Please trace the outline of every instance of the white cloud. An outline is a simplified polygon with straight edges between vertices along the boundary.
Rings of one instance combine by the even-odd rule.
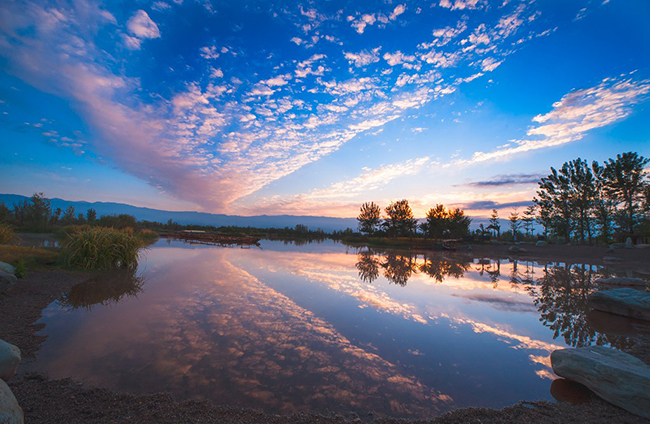
[[[483,2],[482,0],[456,0],[452,2],[451,0],[440,0],[439,5],[440,7],[447,8],[453,10],[476,9],[481,7]]]
[[[215,59],[217,59],[220,55],[217,51],[217,47],[215,46],[205,46],[201,48],[200,47],[201,56],[206,59],[210,60]]]
[[[416,60],[415,56],[411,55],[406,55],[399,51],[394,52],[396,53],[388,53],[388,52],[383,55],[383,59],[387,61],[390,66],[393,66],[407,62],[412,62]]]
[[[456,163],[472,163],[493,160],[506,159],[518,153],[561,145],[582,139],[591,130],[609,125],[624,119],[632,113],[632,106],[644,100],[650,92],[650,80],[635,81],[630,75],[619,78],[607,78],[595,87],[577,90],[565,95],[560,101],[553,104],[553,110],[546,114],[534,116],[533,121],[536,125],[527,130],[527,135],[535,138],[516,140],[491,152],[476,152],[470,160],[461,160]]]
[[[130,33],[141,39],[150,39],[159,38],[161,35],[158,27],[155,22],[153,22],[144,10],[138,10],[127,22],[127,27]]]
[[[379,61],[379,57],[378,53],[381,47],[378,47],[370,51],[364,50],[358,53],[345,52],[344,56],[351,64],[353,63],[355,67],[363,67],[368,65]]]
[[[406,9],[405,5],[401,4],[397,6],[396,6],[392,13],[390,14],[389,18],[390,20],[394,20],[400,15],[404,13]]]

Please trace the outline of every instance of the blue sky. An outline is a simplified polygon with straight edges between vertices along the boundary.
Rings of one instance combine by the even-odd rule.
[[[314,1],[310,2],[181,0],[100,2],[92,0],[22,2],[8,0],[0,11],[0,192],[28,195],[37,191],[71,200],[112,201],[172,210],[192,210],[243,215],[276,214],[355,216],[361,203],[372,200],[385,207],[390,200],[409,199],[419,217],[437,203],[463,207],[472,215],[484,217],[493,206],[505,212],[532,199],[539,176],[575,157],[601,161],[627,150],[650,156],[650,25],[650,3],[644,0],[529,1],[439,0],[424,2],[368,1]]]

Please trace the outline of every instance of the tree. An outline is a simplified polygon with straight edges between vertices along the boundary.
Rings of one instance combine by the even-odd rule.
[[[521,220],[523,223],[525,233],[530,237],[532,237],[533,225],[535,218],[535,205],[529,205],[523,213]]]
[[[61,221],[63,225],[71,225],[75,223],[76,216],[75,214],[75,210],[72,204],[65,210],[61,218]]]
[[[500,225],[498,213],[496,209],[493,209],[492,212],[489,222],[490,222],[490,225],[486,228],[489,230],[493,230],[495,235],[498,238],[496,239],[500,238],[500,231],[501,227]]]
[[[30,198],[30,202],[27,206],[25,221],[25,225],[30,229],[36,231],[44,231],[47,229],[50,218],[51,208],[50,200],[45,197],[43,193],[36,193]]]
[[[357,218],[360,232],[370,235],[376,233],[381,222],[381,211],[380,207],[373,202],[367,202],[362,205],[360,209],[360,213]]]
[[[429,210],[426,215],[426,225],[427,235],[433,238],[442,238],[447,227],[447,222],[449,215],[447,210],[442,204],[438,204]]]
[[[463,213],[465,212],[459,208],[455,208],[455,209],[448,212],[448,225],[449,235],[453,238],[460,238],[469,235],[469,227],[471,223],[471,219]]]
[[[97,214],[95,209],[91,208],[87,210],[86,217],[86,221],[90,224],[94,224],[97,219]]]
[[[387,207],[385,209],[387,216],[383,224],[392,236],[411,236],[413,233],[417,225],[417,221],[414,216],[407,199],[403,199],[392,203]]]
[[[616,210],[616,202],[609,197],[605,190],[605,185],[606,181],[604,176],[605,168],[596,161],[592,162],[592,169],[595,179],[595,186],[593,204],[593,213],[595,223],[600,232],[600,238],[605,243],[609,243],[613,230],[613,220]]]
[[[571,187],[569,166],[566,162],[558,173],[557,169],[551,168],[551,174],[541,179],[537,193],[538,197],[533,200],[540,210],[555,234],[564,238],[565,242],[569,242],[572,230],[573,220],[572,207],[571,200],[574,193]]]
[[[650,161],[634,152],[619,154],[615,160],[611,159],[605,162],[605,168],[602,176],[604,179],[604,188],[607,195],[619,205],[623,205],[619,215],[621,230],[629,236],[633,238],[635,227],[639,218],[638,214],[641,210],[644,191],[648,184],[645,177],[647,173],[644,168]]]
[[[9,220],[10,222],[12,216],[11,211],[5,204],[4,202],[0,202],[0,223],[9,223]]]
[[[516,208],[511,212],[511,213],[509,217],[510,225],[511,230],[513,235],[513,242],[517,241],[516,240],[516,235],[520,224],[519,219],[519,214]]]
[[[569,179],[570,189],[573,193],[570,200],[570,207],[575,218],[577,231],[581,241],[583,243],[587,240],[591,242],[592,231],[591,218],[594,203],[596,183],[593,173],[586,161],[579,158],[565,164]]]

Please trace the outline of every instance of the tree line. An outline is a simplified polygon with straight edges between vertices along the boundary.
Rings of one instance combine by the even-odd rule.
[[[633,152],[621,153],[614,159],[609,159],[602,164],[594,160],[591,164],[580,158],[564,163],[559,169],[551,168],[551,173],[539,181],[539,189],[533,201],[537,211],[536,220],[543,228],[546,235],[552,235],[565,242],[575,241],[580,243],[609,242],[616,238],[620,239],[629,237],[634,241],[644,237],[650,237],[650,182],[646,167],[650,160]]]
[[[460,238],[468,235],[471,219],[459,208],[450,209],[441,204],[436,205],[427,212],[425,221],[419,222],[414,216],[408,200],[404,199],[390,203],[384,210],[384,214],[379,206],[373,202],[367,202],[363,204],[357,217],[359,232],[371,236],[406,237],[420,236],[437,239],[450,238]]]

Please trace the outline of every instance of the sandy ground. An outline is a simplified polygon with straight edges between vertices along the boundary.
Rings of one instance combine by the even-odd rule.
[[[500,410],[477,408],[460,409],[429,420],[409,421],[375,416],[371,412],[366,416],[330,416],[303,414],[288,416],[271,415],[255,410],[220,406],[204,401],[177,402],[168,394],[138,396],[85,386],[69,379],[51,380],[44,376],[35,374],[24,374],[20,372],[9,384],[25,413],[25,423],[254,423],[356,423],[360,422],[385,423],[600,423],[646,423],[650,422],[604,402],[588,392],[577,397],[581,404],[540,402],[525,402]],[[19,346],[25,362],[36,356],[44,337],[34,334],[41,328],[33,323],[40,318],[43,309],[64,291],[88,278],[85,274],[56,271],[41,271],[31,273],[10,291],[0,297],[0,338]],[[594,259],[604,254],[605,248],[590,249],[572,252],[579,258],[588,253]],[[630,251],[625,253],[627,263],[634,264],[643,260],[643,254],[638,258]],[[486,246],[491,254],[486,256],[500,255],[500,246]],[[544,249],[550,260],[560,252],[556,249]],[[474,246],[473,252],[481,256],[483,248]]]

